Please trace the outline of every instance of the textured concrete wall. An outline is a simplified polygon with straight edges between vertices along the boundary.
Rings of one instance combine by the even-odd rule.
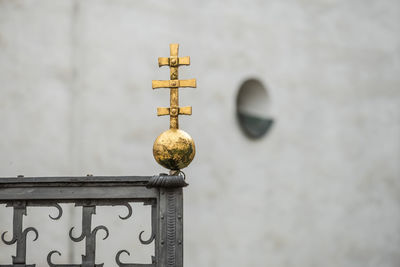
[[[148,175],[164,171],[152,158],[152,144],[157,135],[168,127],[168,118],[156,118],[155,107],[168,105],[169,97],[167,90],[151,91],[151,79],[168,79],[168,70],[157,68],[157,57],[169,55],[168,43],[181,43],[180,55],[191,56],[192,64],[189,69],[181,68],[181,78],[198,78],[198,89],[181,89],[181,105],[193,105],[193,116],[181,118],[181,127],[194,137],[198,150],[194,162],[185,170],[190,185],[185,191],[185,264],[192,267],[203,266],[351,267],[400,266],[400,20],[400,3],[396,0],[368,1],[347,0],[239,1],[142,1],[120,0],[67,1],[41,0],[33,1],[1,0],[0,5],[0,176],[77,175]],[[266,85],[270,99],[270,111],[276,122],[268,136],[257,141],[250,140],[241,133],[235,118],[235,100],[240,84],[249,77],[258,79]],[[43,242],[49,247],[65,246],[60,262],[67,261],[69,256],[79,263],[81,250],[73,250],[62,224],[80,221],[78,212],[56,225],[61,230]],[[8,210],[0,206],[0,231],[10,230]],[[14,248],[1,244],[0,262],[9,262]],[[131,244],[129,240],[114,240],[107,248],[97,239],[103,254],[116,244]],[[28,240],[28,249],[36,246]]]

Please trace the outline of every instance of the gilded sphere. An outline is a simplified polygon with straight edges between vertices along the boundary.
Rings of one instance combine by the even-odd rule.
[[[168,169],[173,170],[178,170],[182,169],[186,167],[190,164],[193,159],[195,155],[195,145],[193,140],[189,134],[182,130],[176,129],[169,129],[158,136],[154,143],[153,148],[153,155],[155,159],[159,164]]]

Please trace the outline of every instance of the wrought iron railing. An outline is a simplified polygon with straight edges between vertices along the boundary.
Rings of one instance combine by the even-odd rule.
[[[13,225],[12,234],[4,231],[1,235],[2,241],[8,245],[16,244],[16,254],[12,258],[12,265],[0,263],[0,267],[35,267],[36,263],[27,263],[26,257],[27,249],[27,234],[32,231],[35,235],[35,240],[39,238],[39,231],[33,227],[23,227],[23,220],[27,213],[27,207],[55,207],[58,211],[57,217],[49,215],[51,219],[57,220],[64,214],[60,203],[71,203],[82,208],[81,233],[77,234],[72,227],[69,231],[69,237],[74,242],[85,241],[85,253],[82,257],[81,264],[56,264],[52,262],[57,255],[61,255],[60,251],[54,250],[49,252],[47,256],[47,262],[49,266],[60,267],[96,267],[105,265],[96,262],[96,235],[98,231],[105,231],[105,239],[109,236],[109,230],[105,225],[92,226],[92,217],[96,212],[96,207],[103,206],[123,206],[127,207],[127,213],[118,217],[123,220],[128,219],[132,214],[131,202],[140,202],[151,206],[151,233],[148,241],[143,238],[143,230],[138,237],[141,243],[147,245],[153,242],[155,249],[151,264],[129,263],[121,263],[120,256],[124,253],[129,254],[133,248],[121,249],[115,256],[115,261],[118,266],[125,267],[183,267],[183,204],[182,187],[187,185],[182,174],[174,176],[163,174],[153,176],[85,177],[68,177],[4,178],[0,179],[0,204],[4,204],[8,207],[13,209]]]

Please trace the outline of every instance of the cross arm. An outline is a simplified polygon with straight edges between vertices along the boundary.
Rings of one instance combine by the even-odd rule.
[[[153,80],[152,83],[152,87],[153,89],[162,88],[169,88],[188,87],[195,88],[196,86],[196,79],[190,79],[188,80]]]
[[[190,106],[186,106],[184,107],[169,108],[161,107],[157,108],[157,115],[160,116],[168,115],[177,116],[178,114],[181,115],[192,115],[192,107]]]
[[[184,57],[159,57],[158,60],[159,67],[164,66],[170,66],[174,67],[182,65],[190,65],[190,57],[188,56]]]

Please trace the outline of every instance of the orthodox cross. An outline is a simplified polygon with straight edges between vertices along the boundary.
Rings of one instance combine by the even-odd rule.
[[[166,115],[170,115],[170,129],[179,129],[178,115],[192,115],[192,106],[179,107],[179,96],[178,87],[187,87],[196,88],[196,79],[182,80],[178,80],[178,67],[182,65],[190,65],[190,56],[182,57],[178,57],[179,44],[170,44],[170,57],[159,57],[158,60],[159,67],[164,66],[170,66],[170,80],[152,80],[152,89],[165,88],[170,88],[170,107],[168,108],[162,107],[157,109],[157,115],[160,116]]]

